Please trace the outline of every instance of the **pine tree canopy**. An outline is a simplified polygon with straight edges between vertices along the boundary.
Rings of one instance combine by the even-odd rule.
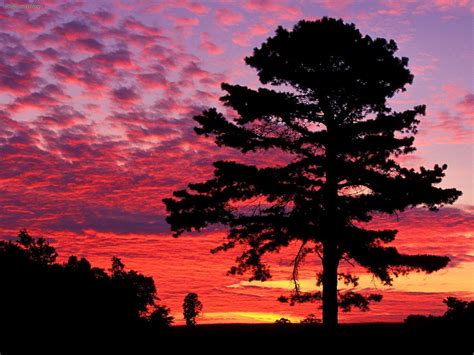
[[[396,57],[396,42],[362,35],[353,24],[347,24],[340,20],[325,18],[317,21],[301,21],[290,31],[281,27],[244,61],[256,70],[260,81],[265,86],[255,90],[244,86],[222,83],[222,104],[236,111],[238,118],[230,118],[211,108],[194,117],[196,134],[213,137],[217,145],[235,148],[243,153],[252,152],[270,153],[269,149],[278,149],[292,156],[289,164],[261,167],[236,161],[215,161],[214,178],[202,183],[189,184],[187,189],[174,192],[173,197],[164,200],[169,214],[167,219],[176,237],[187,231],[200,231],[213,224],[228,226],[227,242],[213,251],[226,250],[238,245],[244,246],[245,250],[230,271],[231,275],[251,271],[251,280],[265,280],[271,277],[270,268],[261,260],[265,254],[275,252],[295,241],[301,246],[295,258],[294,278],[297,292],[292,300],[304,300],[305,295],[298,294],[297,273],[300,263],[308,253],[326,254],[332,252],[338,263],[342,259],[363,267],[386,284],[392,284],[392,277],[411,271],[433,272],[448,265],[449,258],[443,256],[402,254],[389,245],[395,238],[398,231],[369,229],[373,215],[395,214],[417,206],[435,210],[446,204],[451,204],[462,194],[457,189],[438,187],[448,167],[444,164],[429,168],[409,169],[401,166],[399,157],[415,151],[414,140],[420,116],[426,115],[424,105],[400,112],[392,110],[387,100],[410,85],[414,79],[408,68],[408,59]],[[366,306],[365,301],[378,300],[375,294],[361,300],[355,293],[340,296],[339,305],[343,310],[352,304]],[[305,299],[320,298],[317,294]],[[357,280],[349,275],[349,282]],[[343,273],[338,278],[347,280]]]

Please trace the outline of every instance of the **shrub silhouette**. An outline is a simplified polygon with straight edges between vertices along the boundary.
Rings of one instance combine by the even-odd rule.
[[[319,324],[321,323],[321,319],[317,318],[314,313],[309,313],[304,319],[300,321],[301,324],[306,325],[312,325]]]
[[[3,339],[2,346],[9,341],[13,342],[25,334],[36,339],[42,339],[49,334],[60,333],[72,338],[77,338],[102,334],[103,330],[112,330],[117,334],[124,333],[131,329],[142,328],[157,324],[168,326],[172,320],[166,307],[159,306],[153,279],[132,270],[126,271],[124,265],[119,258],[113,257],[110,273],[100,268],[92,267],[88,260],[72,256],[63,264],[56,262],[57,254],[54,248],[43,238],[34,239],[24,230],[20,230],[17,241],[0,241],[0,319]]]
[[[474,301],[467,301],[454,297],[448,297],[442,301],[444,302],[448,308],[446,312],[441,316],[436,316],[430,315],[426,316],[422,315],[410,315],[405,319],[405,323],[409,325],[420,326],[459,326],[470,330],[474,325]]]
[[[275,321],[275,324],[280,325],[286,325],[291,324],[291,321],[288,319],[283,317]]]

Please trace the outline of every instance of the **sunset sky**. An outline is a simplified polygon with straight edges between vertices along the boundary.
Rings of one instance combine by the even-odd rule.
[[[369,276],[362,274],[360,288],[384,290],[384,300],[365,314],[358,311],[341,315],[342,322],[402,321],[407,314],[442,314],[445,308],[441,302],[448,294],[472,299],[474,292],[473,124],[474,120],[472,2],[468,0],[316,0],[128,1],[94,1],[74,2],[39,0],[28,8],[20,1],[0,0],[0,238],[12,239],[20,228],[27,228],[33,236],[43,236],[52,242],[63,260],[72,254],[87,258],[95,265],[108,268],[113,255],[121,257],[127,267],[154,277],[162,303],[170,307],[179,324],[182,319],[182,301],[187,292],[197,292],[204,305],[204,314],[198,322],[271,322],[283,316],[296,322],[310,313],[321,316],[317,304],[289,306],[277,302],[277,297],[291,290],[290,275],[294,247],[268,258],[275,274],[272,281],[248,283],[245,278],[225,276],[239,250],[212,255],[208,251],[222,241],[226,230],[213,230],[172,239],[162,199],[191,183],[212,177],[212,161],[239,157],[236,151],[216,147],[212,140],[194,134],[192,116],[213,105],[225,111],[219,104],[221,81],[257,87],[256,73],[242,61],[280,25],[290,29],[300,19],[315,20],[327,15],[355,23],[362,33],[395,40],[399,47],[398,55],[408,57],[415,80],[405,93],[396,95],[390,102],[396,110],[407,109],[419,104],[427,104],[427,115],[422,118],[415,144],[418,150],[401,161],[411,167],[448,163],[447,175],[441,186],[459,188],[464,194],[456,203],[435,213],[418,208],[397,216],[377,217],[372,224],[400,229],[395,244],[401,252],[446,255],[452,260],[446,269],[432,275],[414,274],[396,280],[393,288],[383,287]],[[303,290],[315,290],[315,275],[319,270],[318,260],[308,259],[301,272]],[[251,158],[265,164],[272,164],[273,156],[265,154]]]

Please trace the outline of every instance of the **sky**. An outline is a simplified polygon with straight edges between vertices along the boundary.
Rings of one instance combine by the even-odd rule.
[[[63,261],[71,254],[87,258],[96,266],[109,267],[111,256],[120,256],[127,267],[154,277],[161,302],[171,308],[178,324],[182,321],[182,300],[188,292],[197,292],[205,307],[200,323],[271,322],[283,316],[295,322],[312,313],[321,316],[317,304],[291,306],[277,302],[278,296],[289,293],[293,247],[267,258],[273,269],[273,279],[264,283],[246,281],[245,277],[225,276],[239,250],[211,255],[209,251],[223,241],[225,230],[204,231],[172,239],[162,199],[190,183],[212,178],[212,161],[239,157],[239,152],[216,147],[212,141],[194,134],[192,116],[213,105],[226,112],[219,104],[221,82],[259,87],[255,72],[242,60],[281,26],[291,29],[299,19],[316,20],[326,15],[355,23],[363,34],[395,40],[399,47],[398,55],[408,57],[415,80],[408,90],[389,100],[395,110],[407,109],[419,104],[427,104],[427,115],[422,118],[415,144],[418,150],[401,161],[411,167],[448,163],[447,175],[441,186],[459,188],[464,194],[456,203],[435,213],[417,208],[396,216],[377,217],[372,224],[400,230],[395,245],[401,252],[446,255],[452,260],[446,269],[430,275],[414,274],[397,279],[389,289],[362,272],[359,289],[384,292],[384,300],[366,313],[356,311],[340,314],[341,322],[401,321],[409,314],[442,314],[445,309],[441,301],[449,294],[471,299],[474,294],[473,105],[473,4],[468,0],[372,0],[348,0],[136,1],[113,0],[74,2],[46,0],[31,2],[0,0],[0,239],[13,239],[20,228],[27,228],[33,236],[44,236],[56,247]],[[300,273],[303,290],[315,290],[315,276],[319,269],[318,260],[308,259]],[[272,155],[251,157],[265,164],[272,164]]]

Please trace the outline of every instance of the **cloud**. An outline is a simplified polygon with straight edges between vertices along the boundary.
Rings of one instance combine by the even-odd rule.
[[[93,38],[80,38],[82,39],[77,39],[73,44],[77,49],[82,50],[87,52],[100,53],[103,51],[104,47],[102,43]]]
[[[146,11],[157,12],[161,12],[165,10],[175,8],[184,9],[194,14],[198,15],[202,15],[208,13],[210,9],[204,3],[200,1],[184,0],[170,0],[164,2],[156,3],[148,6]]]
[[[452,113],[449,111],[441,111],[437,113],[437,119],[436,123],[432,124],[430,128],[434,131],[433,133],[437,132],[440,138],[438,138],[437,143],[452,144],[468,144],[472,142],[473,134],[473,125],[466,124],[466,120],[460,114],[456,113]]]
[[[445,12],[454,10],[459,9],[468,9],[473,13],[472,3],[468,0],[432,0],[434,1],[423,3],[417,4],[417,5],[414,11],[416,13],[425,13],[429,11],[438,11]]]
[[[103,24],[110,25],[114,23],[116,21],[117,17],[115,14],[106,10],[101,9],[93,13],[89,13],[87,12],[83,14],[90,20]]]
[[[126,49],[118,49],[113,51],[92,56],[79,63],[90,68],[91,67],[102,72],[108,73],[112,72],[117,68],[125,68],[132,69],[135,65],[132,60],[130,51]]]
[[[254,38],[262,36],[270,32],[270,31],[267,26],[265,26],[261,24],[255,24],[251,26],[250,26],[247,31],[241,32],[236,32],[232,38],[232,41],[236,44],[243,47],[248,47],[254,39]]]
[[[377,11],[378,14],[386,16],[397,16],[397,17],[411,13],[416,15],[425,14],[429,12],[446,12],[461,9],[469,9],[471,4],[469,0],[435,0],[427,2],[423,2],[412,0],[390,0],[386,1],[380,1],[379,3],[383,7]],[[327,2],[331,7],[331,1],[328,0]],[[349,3],[354,1],[347,0]]]
[[[124,21],[123,26],[126,30],[137,31],[142,33],[146,35],[152,35],[150,36],[159,35],[163,32],[160,28],[154,26],[150,26],[146,25],[132,17],[129,17]]]
[[[39,50],[35,51],[36,54],[44,60],[51,61],[56,61],[59,59],[60,53],[56,50],[54,48],[48,47],[48,48],[41,50]]]
[[[137,78],[139,82],[143,87],[151,89],[164,89],[168,87],[168,82],[165,77],[161,72],[151,72],[153,73],[148,73],[138,74]]]
[[[205,50],[208,54],[213,55],[219,55],[224,53],[224,49],[213,42],[211,40],[210,34],[206,32],[202,32],[204,33],[201,33],[201,40],[200,47]]]
[[[194,17],[176,17],[172,18],[176,26],[195,26],[199,25],[200,21],[198,18]]]
[[[63,59],[50,66],[50,71],[53,76],[64,84],[77,84],[82,86],[89,90],[93,90],[99,92],[106,87],[106,78],[103,73],[97,72],[93,68],[85,66],[70,59]],[[112,70],[104,61],[103,65],[104,69],[111,71]]]
[[[244,4],[244,8],[249,11],[261,12],[265,13],[266,12],[280,12],[282,13],[286,11],[293,12],[300,12],[296,7],[288,4],[287,2],[279,0],[275,1],[269,0],[247,0]]]
[[[83,38],[89,38],[94,35],[89,26],[83,22],[76,20],[68,22],[54,28],[52,32],[70,41],[72,41]]]
[[[85,115],[80,112],[76,110],[71,106],[67,105],[58,105],[54,106],[44,115],[39,116],[38,124],[43,128],[47,127],[50,128],[68,128],[72,126],[85,123],[86,119]]]
[[[207,77],[209,73],[201,68],[199,64],[194,61],[192,61],[184,67],[182,71],[182,76],[193,79],[201,79]]]
[[[209,12],[209,7],[199,1],[195,1],[183,0],[185,1],[180,0],[175,3],[175,5],[179,6],[195,14],[197,14],[201,15],[206,13]]]
[[[136,88],[132,87],[118,87],[120,88],[113,89],[111,93],[111,97],[114,102],[119,105],[126,106],[134,104],[140,101],[140,97],[137,92]]]
[[[224,8],[221,8],[216,10],[215,15],[217,23],[221,25],[222,26],[233,26],[238,24],[242,22],[244,18],[244,16],[239,12]]]
[[[39,69],[41,66],[41,62],[36,58],[34,54],[19,44],[12,46],[2,46],[0,49],[0,90],[16,95],[24,94],[37,86],[40,82],[38,74]]]
[[[43,110],[46,110],[48,107],[56,104],[63,100],[70,98],[58,85],[52,84],[47,84],[38,91],[28,94],[24,96],[19,96],[8,108],[13,111],[18,111],[27,108],[35,108]]]
[[[430,143],[459,145],[460,144],[469,144],[472,140],[474,133],[474,123],[473,125],[474,114],[472,94],[466,91],[461,87],[450,83],[442,86],[441,93],[435,93],[434,98],[437,109],[434,114],[435,120],[427,121],[424,124],[427,129],[421,134],[423,139],[429,139]],[[429,132],[430,136],[426,137]]]
[[[463,121],[474,120],[474,94],[470,93],[466,93],[463,99],[456,104],[456,108],[461,112],[464,117],[463,116]]]

